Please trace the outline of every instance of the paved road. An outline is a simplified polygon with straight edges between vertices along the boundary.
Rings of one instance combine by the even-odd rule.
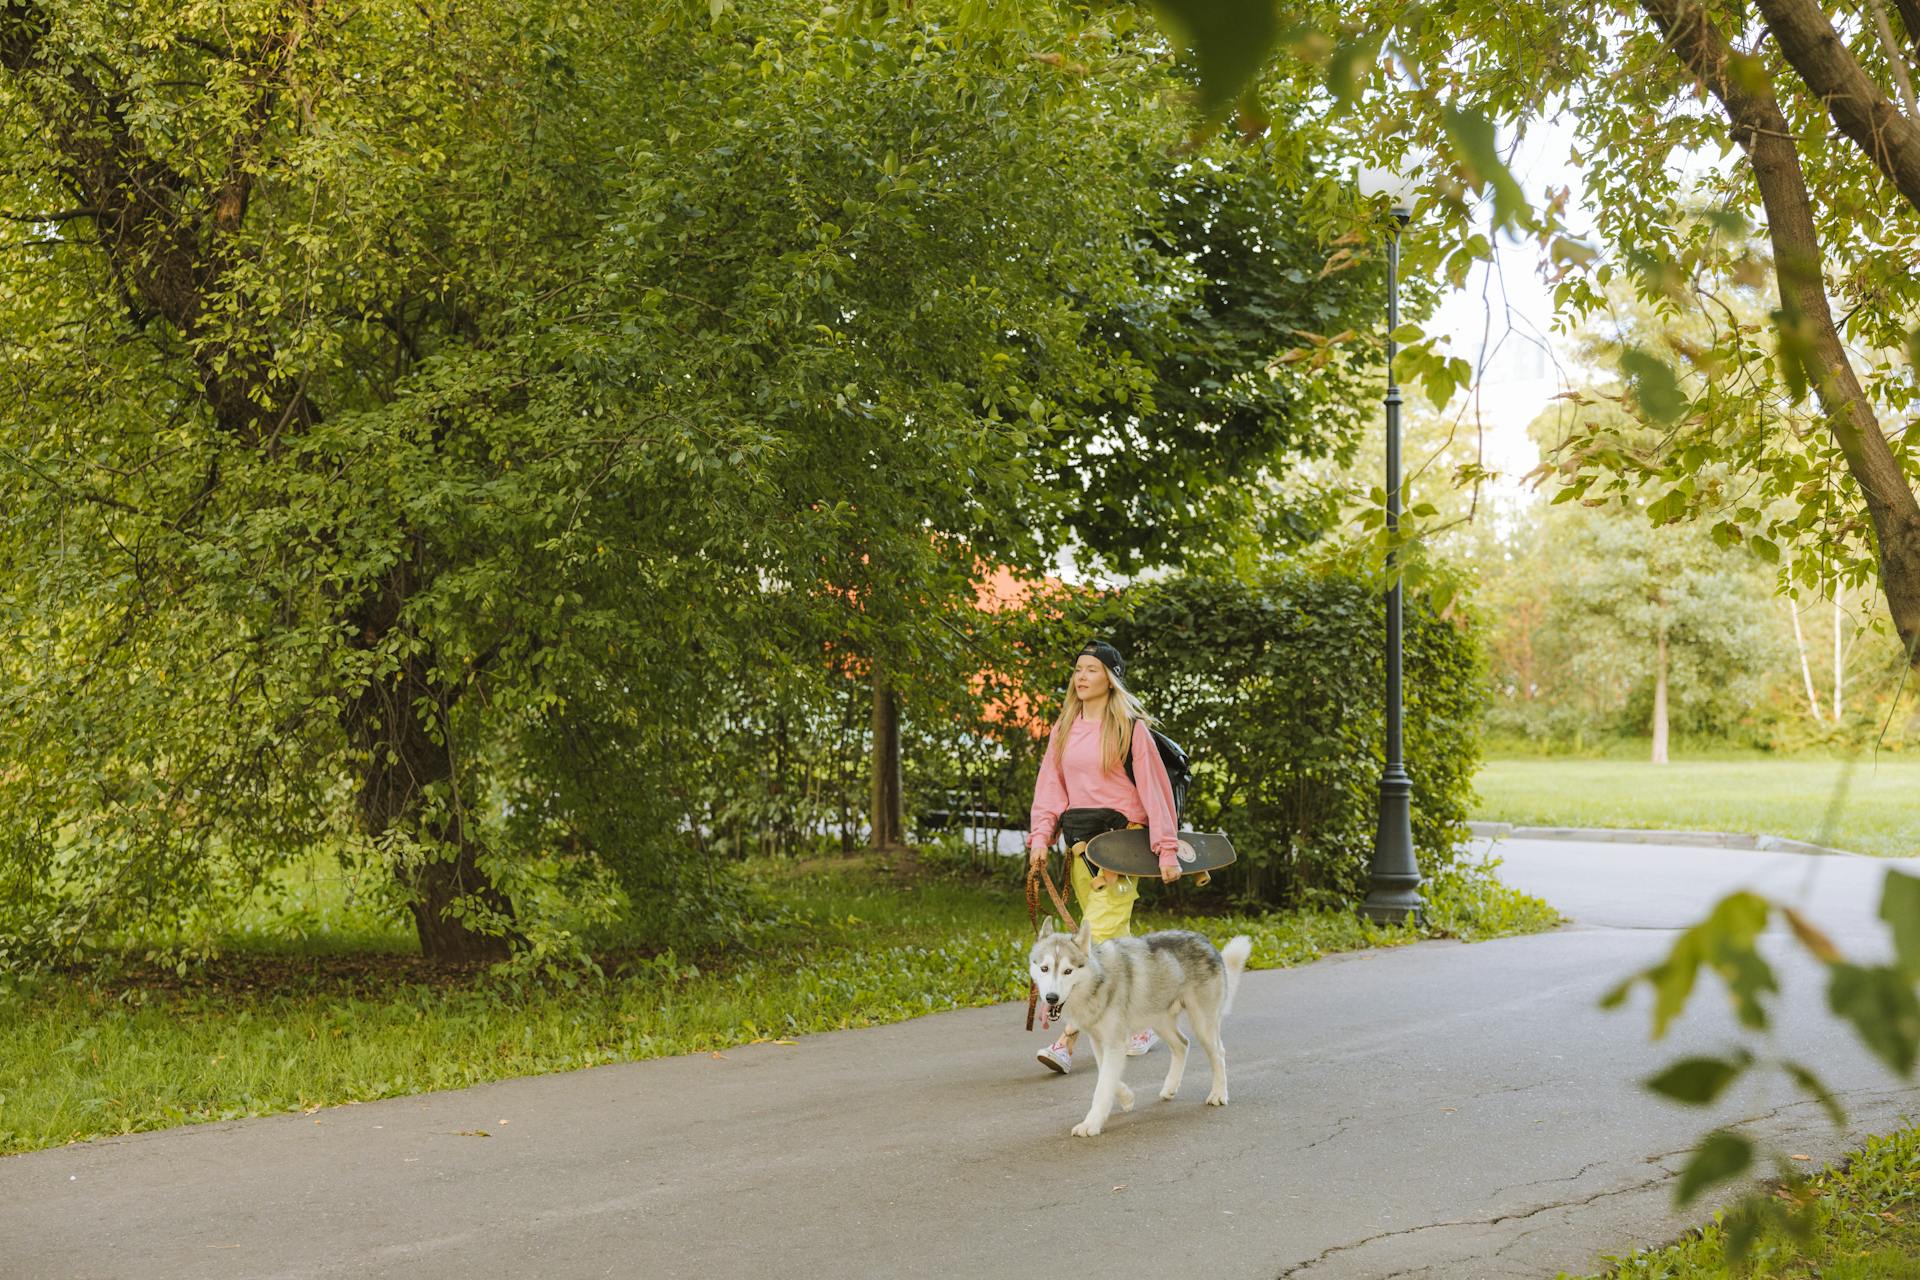
[[[1144,1101],[1095,1141],[1069,1139],[1093,1087],[1090,1074],[1044,1075],[1016,1005],[932,1016],[911,1023],[697,1057],[631,1064],[327,1111],[142,1134],[0,1161],[0,1276],[7,1277],[577,1277],[1031,1277],[1059,1268],[1152,1275],[1175,1268],[1212,1277],[1538,1277],[1677,1234],[1669,1187],[1704,1119],[1646,1095],[1633,1082],[1686,1049],[1725,1045],[1732,1029],[1716,998],[1658,1047],[1647,1043],[1644,997],[1628,1013],[1600,1013],[1594,998],[1621,976],[1653,960],[1716,895],[1739,882],[1800,896],[1845,949],[1865,952],[1880,938],[1872,914],[1884,861],[1693,849],[1517,842],[1503,846],[1510,880],[1552,899],[1580,922],[1555,934],[1480,944],[1431,943],[1249,975],[1228,1028],[1233,1105],[1205,1109],[1205,1066],[1197,1058],[1177,1102]],[[1741,1092],[1722,1112],[1789,1150],[1825,1159],[1916,1109],[1920,1096],[1889,1079],[1826,1018],[1810,969],[1780,940],[1789,998],[1779,1048],[1816,1063],[1845,1094],[1854,1129],[1843,1136],[1783,1089]],[[1165,1055],[1132,1064],[1136,1086],[1158,1080]]]

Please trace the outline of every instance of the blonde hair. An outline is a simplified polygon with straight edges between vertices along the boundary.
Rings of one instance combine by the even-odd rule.
[[[1150,726],[1157,723],[1117,676],[1109,668],[1106,673],[1110,684],[1101,730],[1103,771],[1110,773],[1122,768],[1131,746],[1134,722],[1143,721]],[[1072,725],[1081,717],[1083,703],[1075,691],[1070,677],[1065,693],[1063,710],[1054,727],[1049,750],[1062,759]]]

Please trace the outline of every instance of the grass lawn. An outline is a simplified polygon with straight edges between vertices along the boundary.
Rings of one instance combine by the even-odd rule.
[[[1809,1199],[1811,1239],[1803,1245],[1777,1233],[1765,1235],[1755,1247],[1748,1271],[1734,1272],[1726,1261],[1724,1233],[1718,1221],[1670,1246],[1638,1253],[1588,1280],[1711,1280],[1738,1275],[1777,1280],[1920,1280],[1920,1131],[1908,1129],[1870,1140],[1840,1167],[1814,1176],[1802,1190]]]
[[[1817,759],[1782,759],[1754,753],[1751,757],[1676,761],[1665,766],[1626,760],[1503,758],[1487,760],[1475,782],[1480,798],[1474,814],[1477,819],[1539,825],[1706,830],[1773,834],[1866,854],[1920,856],[1920,761],[1896,757],[1847,763]]]
[[[1023,896],[1012,882],[837,861],[752,868],[772,904],[747,945],[699,956],[637,955],[603,961],[607,978],[568,985],[439,974],[393,949],[405,941],[355,932],[349,949],[335,932],[298,947],[238,943],[220,959],[183,977],[154,969],[0,982],[0,1155],[92,1137],[468,1086],[483,1081],[784,1039],[808,1033],[898,1021],[930,1012],[1025,999],[1024,952],[1030,938]],[[1252,968],[1292,966],[1335,952],[1445,935],[1472,939],[1553,927],[1559,917],[1545,904],[1477,878],[1451,877],[1425,886],[1431,916],[1427,933],[1380,929],[1339,911],[1177,918],[1156,910],[1149,885],[1136,928],[1192,927],[1222,941],[1237,931],[1253,935]]]

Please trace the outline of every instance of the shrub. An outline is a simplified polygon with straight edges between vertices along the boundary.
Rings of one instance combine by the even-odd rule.
[[[1186,575],[1131,590],[1112,632],[1151,711],[1197,762],[1185,818],[1188,827],[1227,831],[1241,856],[1223,875],[1237,898],[1270,907],[1349,901],[1363,895],[1377,820],[1377,790],[1384,759],[1384,608],[1379,586],[1347,568],[1291,563],[1250,582],[1220,576]],[[1468,610],[1437,614],[1425,594],[1415,592],[1405,604],[1405,746],[1413,783],[1413,833],[1424,876],[1451,866],[1464,830],[1479,758],[1485,683],[1479,620]]]

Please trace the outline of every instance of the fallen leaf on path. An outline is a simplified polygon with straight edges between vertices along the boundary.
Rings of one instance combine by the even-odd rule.
[[[1111,1189],[1116,1192],[1122,1191],[1126,1189],[1128,1184],[1118,1184]]]
[[[1806,1154],[1793,1154],[1790,1158],[1796,1161],[1811,1161],[1811,1156]]]
[[[778,1039],[771,1042],[777,1045],[790,1046],[796,1045],[797,1041],[785,1039]]]
[[[466,1131],[460,1131],[454,1136],[473,1136],[485,1138],[493,1136],[485,1130],[468,1130]]]

